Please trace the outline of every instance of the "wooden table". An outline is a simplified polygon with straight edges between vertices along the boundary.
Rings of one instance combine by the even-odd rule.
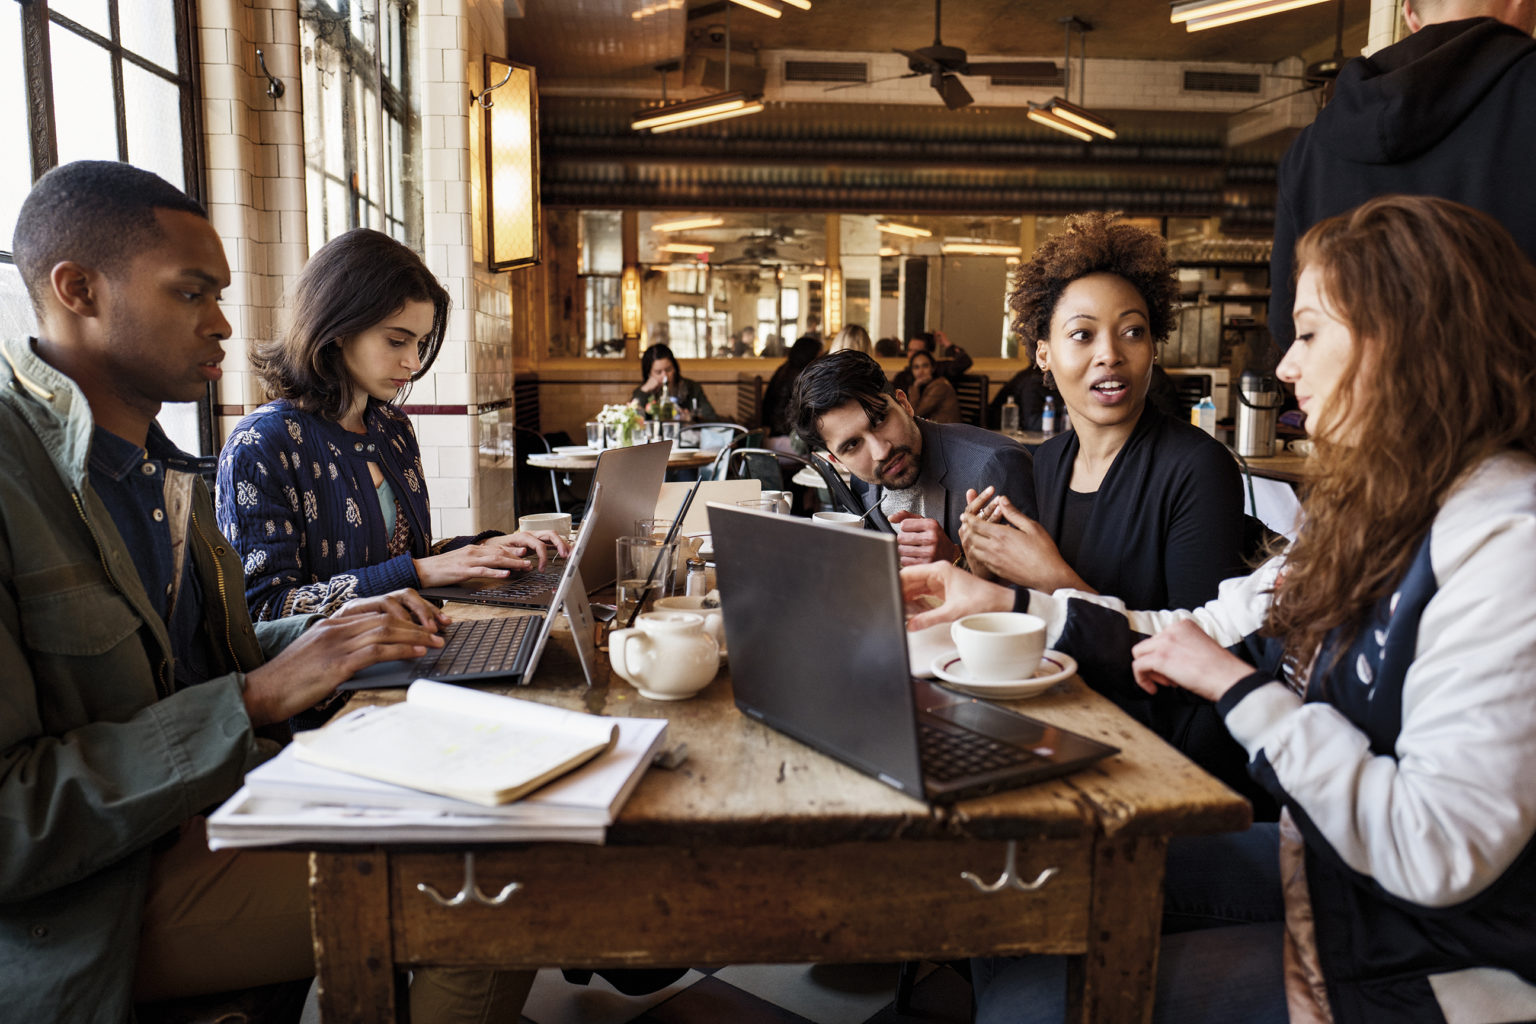
[[[736,963],[896,961],[1035,952],[1069,955],[1069,1020],[1121,1023],[1151,1020],[1166,843],[1174,835],[1243,829],[1250,821],[1249,805],[1075,679],[1021,705],[1022,711],[1120,746],[1123,753],[1068,777],[943,808],[921,804],[737,712],[725,670],[697,699],[671,703],[649,702],[617,677],[585,689],[566,635],[557,633],[532,685],[516,695],[610,715],[668,717],[670,745],[687,744],[688,758],[677,770],[650,769],[602,845],[534,844],[473,847],[476,882],[491,895],[513,880],[522,886],[501,905],[439,906],[416,888],[424,881],[447,895],[462,890],[467,848],[326,848],[311,855],[311,887],[321,1008],[327,1021],[392,1021],[403,1001],[403,970],[418,965],[505,967],[679,966]],[[1016,848],[1016,875],[1028,883],[1049,867],[1056,873],[1036,889],[981,892],[959,876],[968,871],[995,882]],[[449,610],[461,618],[488,613],[457,604]]]
[[[1298,484],[1302,482],[1308,460],[1307,456],[1283,451],[1279,454],[1267,457],[1249,456],[1240,460],[1254,476],[1267,478],[1292,484]]]
[[[528,465],[538,469],[591,471],[595,469],[598,456],[567,456],[556,454],[533,454],[526,457]],[[718,453],[716,449],[675,449],[669,455],[667,468],[698,468],[713,463]]]

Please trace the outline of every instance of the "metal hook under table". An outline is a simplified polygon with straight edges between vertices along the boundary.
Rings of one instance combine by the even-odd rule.
[[[515,881],[510,882],[494,897],[490,897],[479,888],[475,876],[474,861],[475,853],[466,851],[464,881],[459,892],[450,898],[445,898],[432,886],[424,882],[418,883],[416,888],[442,907],[457,907],[471,902],[489,906],[498,906],[504,904],[512,894],[522,888],[522,883]]]
[[[995,893],[1007,888],[1023,892],[1037,891],[1060,870],[1056,866],[1043,869],[1032,882],[1024,883],[1017,874],[1016,863],[1016,840],[1009,840],[1006,849],[1004,870],[1001,876],[993,883],[987,883],[971,872],[962,872],[961,877],[980,892]]]

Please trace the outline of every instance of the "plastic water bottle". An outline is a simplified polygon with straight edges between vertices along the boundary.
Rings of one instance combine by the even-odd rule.
[[[1192,421],[1209,435],[1214,437],[1216,430],[1216,410],[1211,395],[1205,395],[1192,410]]]
[[[1010,394],[1002,407],[1000,414],[1000,429],[1005,433],[1015,433],[1019,432],[1020,425],[1019,408],[1014,398]]]
[[[1042,413],[1041,424],[1042,433],[1047,437],[1053,437],[1057,431],[1055,398],[1051,396],[1046,396]]]

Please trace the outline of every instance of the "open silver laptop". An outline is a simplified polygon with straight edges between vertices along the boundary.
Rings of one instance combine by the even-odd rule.
[[[588,552],[596,539],[597,514],[605,503],[605,488],[595,483],[589,501],[592,512],[582,526],[561,571],[547,612],[450,622],[444,633],[444,647],[430,650],[420,658],[379,663],[362,670],[340,686],[341,690],[384,688],[409,685],[414,679],[425,678],[456,683],[494,680],[504,683],[528,683],[534,674],[558,612],[565,610],[588,685],[593,682],[596,663],[591,612],[581,572]]]
[[[671,442],[654,443],[606,450],[600,454],[594,470],[593,493],[600,487],[605,497],[600,508],[590,503],[582,526],[593,530],[582,574],[588,593],[608,586],[616,580],[616,539],[632,532],[636,520],[653,517],[665,474]],[[552,607],[564,561],[556,558],[542,570],[532,570],[500,579],[466,581],[457,585],[421,589],[421,593],[428,598],[543,610]]]
[[[1068,773],[1117,752],[1115,748],[910,675],[895,537],[870,531],[817,525],[807,520],[711,504],[708,508],[735,700],[741,711],[914,797],[941,803],[1015,787]]]

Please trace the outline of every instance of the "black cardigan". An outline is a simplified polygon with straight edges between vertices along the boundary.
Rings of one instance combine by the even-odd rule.
[[[1149,405],[1103,479],[1073,568],[1096,592],[1121,598],[1130,609],[1195,608],[1214,598],[1221,580],[1247,574],[1243,551],[1244,521],[1241,477],[1235,460],[1225,447],[1196,427],[1161,414]],[[1274,818],[1273,800],[1248,777],[1246,752],[1229,736],[1213,705],[1180,689],[1164,689],[1154,698],[1125,700],[1125,692],[1142,693],[1127,679],[1110,680],[1084,677],[1086,681],[1218,778],[1253,801],[1257,819]],[[1075,430],[1046,441],[1035,453],[1034,480],[1042,527],[1059,543],[1065,504],[1079,443]]]

